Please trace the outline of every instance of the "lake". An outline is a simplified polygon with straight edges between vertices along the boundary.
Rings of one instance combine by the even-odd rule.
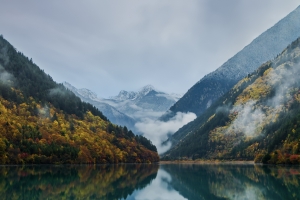
[[[215,165],[211,164],[203,165],[181,164],[121,164],[119,165],[102,165],[68,166],[64,165],[58,166],[53,165],[37,166],[0,166],[0,199],[114,199],[169,199],[173,200],[180,199],[252,199],[268,199],[272,200],[287,199],[300,199],[300,166],[272,166],[250,165]]]

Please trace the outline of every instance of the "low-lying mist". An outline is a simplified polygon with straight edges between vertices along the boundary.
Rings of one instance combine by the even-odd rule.
[[[255,100],[251,98],[247,101],[240,104],[235,105],[231,111],[231,113],[237,113],[237,116],[228,128],[226,132],[228,133],[233,132],[241,132],[248,136],[254,137],[260,134],[263,126],[268,123],[275,120],[284,107],[288,102],[292,100],[293,96],[290,95],[291,90],[299,89],[300,81],[299,82],[300,69],[300,65],[291,62],[287,64],[285,63],[275,68],[271,68],[265,76],[261,80],[257,80],[257,82],[261,81],[262,83],[259,87],[266,87],[273,88],[274,94],[271,98],[266,98],[264,103],[260,103],[260,100]],[[254,88],[249,88],[253,90],[259,90]]]
[[[0,65],[0,81],[1,83],[6,85],[9,86],[13,86],[15,79],[13,75],[7,72],[1,64]]]
[[[168,139],[168,135],[170,135],[174,133],[180,128],[186,124],[196,119],[196,115],[195,114],[190,112],[186,113],[178,112],[175,116],[168,121],[166,122],[158,120],[146,119],[141,122],[136,122],[135,126],[139,132],[140,132],[147,138],[152,141],[152,142],[157,148],[159,154],[161,154],[165,152],[170,149],[171,145],[171,142],[168,142],[166,145],[162,145],[162,142],[166,141]]]

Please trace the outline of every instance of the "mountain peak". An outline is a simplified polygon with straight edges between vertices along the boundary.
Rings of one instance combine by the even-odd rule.
[[[150,84],[143,87],[137,92],[131,91],[121,90],[117,96],[109,97],[110,99],[119,100],[117,101],[130,100],[136,100],[138,98],[142,97],[146,95],[151,91],[156,91],[154,87]]]
[[[120,100],[131,100],[136,98],[137,94],[134,92],[130,92],[123,90],[122,89],[116,97],[110,97],[111,99]]]
[[[145,86],[140,90],[139,90],[138,94],[140,95],[138,96],[143,96],[147,95],[150,91],[156,91],[154,87],[151,85],[147,85]]]
[[[149,84],[145,86],[140,90],[155,90],[154,86],[153,86]]]

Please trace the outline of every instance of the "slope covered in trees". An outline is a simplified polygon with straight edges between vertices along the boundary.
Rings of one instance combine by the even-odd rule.
[[[175,103],[165,115],[160,118],[163,120],[168,120],[174,116],[178,112],[192,112],[199,116],[214,102],[220,97],[226,93],[240,80],[245,76],[257,69],[260,65],[269,60],[274,58],[277,55],[289,44],[300,36],[300,6],[269,29],[256,38],[252,42],[231,58],[216,70],[205,76],[189,89],[179,101]]]
[[[159,160],[156,148],[150,141],[141,136],[136,136],[130,131],[126,127],[122,127],[111,124],[103,114],[93,106],[83,102],[71,92],[65,89],[63,85],[55,83],[50,76],[45,73],[29,59],[19,52],[2,37],[0,37],[0,137],[0,164],[7,164],[38,163],[107,163],[130,162],[155,162]]]
[[[200,158],[209,159],[224,159],[253,160],[266,163],[300,163],[300,143],[300,82],[299,78],[300,74],[300,38],[291,44],[278,56],[275,59],[264,64],[257,70],[243,79],[208,109],[204,114],[199,116],[196,120],[183,127],[170,138],[174,145],[164,156],[164,159],[196,159]]]

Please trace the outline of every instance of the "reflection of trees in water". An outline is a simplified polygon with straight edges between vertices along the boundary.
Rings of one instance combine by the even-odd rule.
[[[182,194],[185,198],[192,199],[295,199],[300,198],[299,183],[300,185],[300,169],[295,167],[266,166],[232,165],[163,165],[162,168],[172,175],[172,186]]]
[[[135,189],[141,189],[145,187],[156,177],[158,169],[158,165],[152,164],[127,164],[123,165],[107,165],[85,166],[14,166],[4,166],[0,167],[0,193],[1,199],[89,199],[116,199],[125,198],[129,195],[132,194]]]

